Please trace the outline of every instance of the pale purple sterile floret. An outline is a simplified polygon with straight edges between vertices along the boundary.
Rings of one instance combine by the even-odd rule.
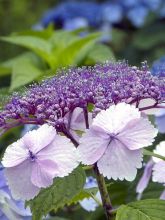
[[[68,175],[72,170],[78,166],[76,149],[69,139],[56,133],[56,130],[51,126],[45,124],[36,130],[31,131],[25,134],[21,139],[14,143],[9,146],[5,152],[2,163],[5,168],[5,174],[9,187],[14,198],[17,199],[28,200],[33,198],[39,193],[40,189],[50,186],[52,184],[55,177],[63,177]]]
[[[161,183],[165,184],[165,161],[161,159],[154,157],[153,158],[153,159],[155,163],[154,167],[153,168],[153,173],[152,180],[155,182]],[[154,151],[154,153],[158,154],[162,156],[165,156],[165,141],[163,141],[159,143]]]
[[[156,111],[155,116],[155,123],[160,133],[165,133],[165,108],[161,108],[163,109],[158,109],[160,110]],[[161,105],[165,107],[165,103],[164,103]]]
[[[165,100],[165,86],[164,82],[165,78],[161,76],[153,76],[149,70],[146,63],[143,63],[141,68],[134,66],[129,66],[127,62],[123,61],[120,61],[115,63],[111,62],[103,64],[98,64],[93,67],[72,68],[63,70],[56,76],[50,79],[43,81],[40,85],[34,84],[23,94],[14,94],[10,100],[0,112],[0,134],[11,128],[23,124],[36,124],[40,125],[47,123],[55,127],[59,131],[66,133],[66,115],[72,113],[76,107],[86,109],[89,103],[93,105],[94,114],[103,109],[107,109],[110,105],[124,102],[132,104],[136,104],[137,107],[142,100],[150,98],[150,99],[154,100],[154,105],[142,107],[140,110],[150,109],[151,108],[156,107]]]
[[[154,164],[153,160],[151,158],[146,164],[144,168],[144,172],[138,183],[136,188],[136,192],[138,193],[137,199],[141,199],[142,195],[142,194],[147,187],[152,176],[152,171]]]
[[[89,129],[87,129],[85,133],[80,140],[80,144],[78,147],[78,149],[82,163],[89,165],[97,163],[98,169],[103,175],[109,179],[120,180],[127,179],[125,180],[132,181],[135,177],[137,172],[137,168],[140,168],[142,164],[142,148],[146,147],[152,144],[157,133],[157,129],[155,129],[148,119],[141,116],[141,113],[135,106],[124,103],[119,103],[119,104],[110,106],[107,110],[102,110],[93,120],[92,124]]]

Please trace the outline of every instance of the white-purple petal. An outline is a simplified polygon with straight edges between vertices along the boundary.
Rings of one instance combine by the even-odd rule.
[[[24,200],[28,200],[33,198],[39,193],[40,189],[40,188],[35,186],[31,181],[32,165],[33,164],[29,161],[27,160],[22,163],[14,167],[8,168],[5,169],[5,174],[7,181],[8,184],[11,191],[11,193],[14,199],[19,200],[19,199]]]
[[[153,168],[153,174],[152,178],[153,182],[164,183],[165,183],[165,161],[160,161],[156,163]]]
[[[142,118],[131,120],[127,124],[123,129],[117,136],[117,137],[125,146],[131,150],[135,150],[138,149],[152,145],[154,138],[157,134],[157,129],[152,125],[150,121],[146,118],[140,117]]]
[[[22,139],[24,143],[25,146],[34,153],[36,153],[43,149],[45,147],[52,142],[56,135],[56,131],[55,128],[46,124],[45,124],[41,126],[36,130],[34,130],[30,131],[24,135]]]
[[[104,153],[108,145],[109,141],[109,136],[105,133],[94,130],[96,129],[91,128],[91,129],[85,131],[87,132],[83,134],[81,139],[80,140],[80,144],[78,147],[78,152],[79,152],[82,163],[85,164],[89,165],[93,164],[99,160]]]
[[[138,183],[136,188],[136,192],[140,194],[144,193],[143,192],[147,187],[149,183],[150,179],[152,175],[152,171],[154,163],[152,159],[150,159],[145,166],[143,174]]]
[[[103,175],[103,176],[108,178],[109,179],[113,178],[111,179],[118,180],[116,179],[122,180],[127,179],[125,180],[132,181],[136,176],[137,172],[137,168],[140,168],[142,165],[142,153],[141,149],[132,151],[127,148],[119,141],[114,139],[110,144],[102,157],[98,160],[97,165],[99,170]]]
[[[38,153],[38,156],[39,160],[49,160],[53,161],[56,165],[56,169],[55,169],[52,171],[54,176],[62,177],[66,176],[70,173],[78,166],[79,162],[79,156],[77,151],[73,144],[69,139],[64,136],[56,135],[56,136],[51,144]]]

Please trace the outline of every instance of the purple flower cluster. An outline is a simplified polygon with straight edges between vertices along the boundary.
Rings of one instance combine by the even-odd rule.
[[[88,104],[93,104],[94,110],[94,114],[103,109],[106,109],[113,104],[116,104],[122,102],[139,105],[140,101],[148,98],[154,100],[155,102],[152,106],[148,106],[144,108],[140,108],[140,110],[147,109],[154,107],[158,107],[158,104],[165,100],[165,83],[164,85],[165,77],[153,76],[147,66],[146,62],[142,63],[141,69],[135,66],[129,66],[127,62],[123,61],[120,61],[115,63],[111,62],[103,64],[98,64],[93,67],[71,68],[66,70],[64,69],[56,76],[50,79],[44,81],[39,85],[34,84],[23,94],[14,94],[4,108],[0,113],[0,128],[2,133],[12,127],[24,124],[36,124],[40,125],[46,123],[55,127],[59,131],[64,131],[68,123],[68,119],[76,107],[80,107],[86,111]]]

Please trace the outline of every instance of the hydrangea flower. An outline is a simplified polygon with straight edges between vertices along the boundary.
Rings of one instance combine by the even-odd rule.
[[[162,56],[162,57],[154,62],[151,69],[151,73],[154,75],[159,76],[163,76],[161,77],[165,76],[165,56]]]
[[[9,146],[6,151],[2,160],[2,163],[5,168],[5,174],[12,194],[15,199],[29,200],[33,198],[39,193],[40,189],[50,186],[53,182],[53,178],[58,177],[63,177],[69,174],[78,165],[75,148],[73,144],[67,138],[56,133],[56,130],[52,127],[45,124],[40,127],[39,129],[31,131],[24,135],[21,139],[14,143]]]
[[[32,215],[29,208],[24,209],[24,202],[20,201],[15,201],[12,197],[11,195],[4,176],[4,170],[2,166],[0,166],[0,219],[3,220],[30,220]]]
[[[98,206],[98,202],[97,204],[96,201],[92,198],[87,198],[83,199],[83,200],[79,202],[82,207],[83,208],[87,211],[89,212],[91,211],[95,211]],[[90,176],[86,178],[86,182],[84,188],[85,189],[89,189],[94,187],[98,187],[98,185],[96,179],[91,176]],[[101,204],[101,196],[99,191],[98,191],[95,196],[100,202]]]
[[[155,163],[154,167],[153,168],[153,174],[152,178],[154,182],[162,183],[165,184],[165,161],[162,160],[158,158],[153,157],[153,159]],[[159,143],[154,151],[154,153],[164,156],[165,156],[165,141],[163,141]]]
[[[157,129],[155,129],[147,118],[142,117],[140,111],[135,107],[125,103],[119,103],[119,104],[110,106],[107,110],[102,110],[93,120],[92,126],[85,133],[80,140],[80,144],[78,147],[79,152],[82,163],[89,165],[97,163],[98,168],[105,178],[117,180],[118,179],[122,180],[125,179],[131,182],[135,177],[137,172],[137,168],[140,168],[142,164],[142,148],[151,145],[157,133]]]
[[[164,17],[165,5],[163,0],[118,0],[114,1],[110,0],[101,3],[86,1],[76,2],[78,1],[70,1],[64,2],[49,10],[45,13],[41,19],[41,24],[46,27],[49,23],[54,23],[56,27],[64,28],[67,27],[67,22],[73,20],[75,24],[71,25],[71,23],[69,22],[72,28],[78,28],[82,26],[82,22],[75,23],[76,20],[80,18],[85,20],[88,25],[93,28],[100,28],[106,24],[104,23],[108,23],[109,25],[119,23],[126,17],[130,20],[130,21],[135,27],[139,27],[143,25],[145,21],[145,19],[149,12],[155,13],[156,16],[162,18]]]
[[[129,66],[128,63],[123,61],[114,63],[110,62],[103,64],[96,65],[93,67],[71,68],[67,70],[62,70],[60,74],[39,84],[33,84],[24,94],[15,93],[0,112],[0,134],[1,134],[13,127],[26,124],[32,124],[41,125],[47,123],[55,127],[57,131],[62,132],[66,135],[69,136],[66,125],[68,120],[66,116],[71,114],[78,107],[82,109],[85,113],[89,104],[93,104],[93,116],[103,109],[107,109],[111,105],[123,102],[136,105],[141,111],[159,107],[165,99],[165,77],[153,76],[144,62],[141,68],[133,66]],[[141,103],[147,99],[152,99],[153,104],[147,104],[147,106],[141,106]],[[88,117],[88,113],[86,113],[86,118]]]
[[[127,16],[130,21],[131,19],[131,21],[135,27],[141,27],[144,23],[145,19],[149,12],[148,8],[147,8],[144,6],[142,5],[138,5],[140,6],[137,6],[133,8],[131,8],[128,12]]]

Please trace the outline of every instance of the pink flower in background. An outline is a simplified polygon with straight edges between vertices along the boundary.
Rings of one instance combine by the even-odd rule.
[[[125,179],[131,182],[135,177],[137,172],[137,168],[141,168],[142,156],[142,148],[151,145],[157,133],[157,129],[154,128],[148,119],[141,116],[141,113],[135,106],[124,103],[120,103],[112,106],[106,110],[102,110],[93,120],[92,126],[85,133],[80,140],[80,144],[78,147],[82,163],[89,165],[96,163],[100,172],[109,179],[112,178],[115,180],[119,179],[121,180]]]
[[[153,157],[153,159],[155,163],[154,167],[153,168],[153,174],[152,178],[154,182],[163,183],[165,184],[165,161],[162,160],[158,158]],[[159,143],[154,151],[154,153],[164,156],[165,156],[165,141],[163,141]]]
[[[14,198],[17,199],[28,200],[33,198],[39,193],[40,189],[50,186],[53,182],[53,177],[63,177],[69,174],[78,165],[76,153],[76,149],[69,139],[63,136],[56,134],[56,130],[52,127],[47,125],[42,125],[39,129],[35,130],[29,132],[19,140],[8,147],[4,155],[2,162],[3,166],[6,167],[5,172],[9,187]]]

